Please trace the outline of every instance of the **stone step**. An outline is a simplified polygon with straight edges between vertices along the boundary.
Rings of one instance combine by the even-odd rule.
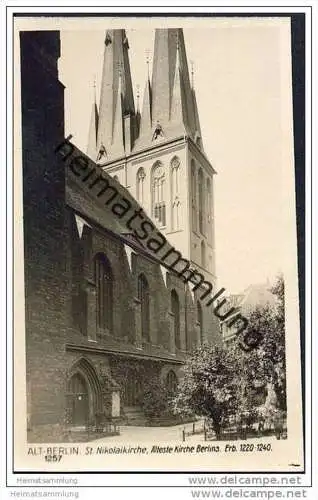
[[[141,408],[139,407],[126,407],[124,408],[125,420],[127,425],[137,425],[135,426],[141,425],[139,426],[145,425],[147,420]]]

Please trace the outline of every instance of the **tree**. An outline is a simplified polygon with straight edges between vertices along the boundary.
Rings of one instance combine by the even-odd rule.
[[[233,348],[240,360],[241,384],[242,391],[241,396],[242,405],[248,408],[259,407],[265,417],[271,418],[276,414],[281,413],[286,411],[286,373],[285,350],[285,317],[284,294],[284,282],[283,278],[280,274],[276,279],[275,283],[271,289],[276,299],[274,304],[266,304],[255,308],[247,317],[249,322],[246,333],[247,337],[255,337],[261,339],[260,343],[253,350],[243,353],[239,347],[239,343]],[[256,386],[262,387],[267,394],[264,398],[262,406],[256,400]]]
[[[259,332],[262,339],[259,345],[251,354],[250,360],[255,364],[255,376],[264,381],[264,385],[272,384],[277,398],[276,404],[277,410],[286,411],[286,369],[285,346],[285,314],[284,291],[284,283],[283,276],[279,275],[271,290],[276,298],[275,306],[265,305],[257,308],[250,314],[249,319],[248,331],[253,332]]]
[[[148,417],[150,420],[161,417],[169,413],[169,399],[167,391],[163,384],[159,380],[155,381],[150,380],[146,380],[144,390],[140,402],[141,406],[146,417]]]
[[[222,428],[228,415],[252,414],[259,407],[269,414],[274,415],[276,411],[281,412],[286,410],[285,338],[284,303],[284,282],[282,276],[279,276],[272,290],[277,299],[274,306],[266,305],[257,308],[249,314],[248,333],[252,336],[256,333],[261,342],[257,347],[249,351],[244,351],[239,345],[239,340],[231,347],[205,345],[197,349],[186,362],[184,368],[184,376],[179,385],[177,394],[173,401],[174,412],[189,415],[195,414],[211,418],[218,439]],[[264,388],[263,406],[257,398],[258,388]]]
[[[194,414],[211,418],[217,438],[219,438],[223,424],[227,416],[237,412],[239,403],[239,394],[240,390],[239,385],[237,360],[232,350],[228,350],[221,346],[204,345],[196,350],[190,358],[186,361],[184,368],[184,376],[178,387],[178,392],[173,401],[173,408],[175,413],[180,413],[184,415],[192,415]]]

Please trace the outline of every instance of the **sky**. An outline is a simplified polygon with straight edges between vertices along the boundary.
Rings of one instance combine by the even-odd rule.
[[[289,209],[293,210],[293,179],[291,111],[291,68],[289,44],[289,25],[287,19],[222,19],[215,18],[204,21],[178,22],[177,27],[183,26],[188,62],[193,61],[194,77],[204,149],[217,173],[214,179],[216,270],[218,284],[232,293],[240,293],[251,283],[263,283],[274,278],[279,271],[284,271],[284,262],[292,244],[285,230],[288,222],[286,215]],[[59,63],[60,79],[65,86],[65,106],[66,134],[71,133],[75,144],[86,151],[88,130],[96,80],[97,103],[99,95],[103,56],[105,29],[114,27],[108,18],[93,26],[88,19],[85,29],[61,29],[61,57]],[[135,100],[137,85],[140,85],[141,101],[147,74],[146,51],[150,52],[150,73],[155,24],[145,21],[136,27],[125,18],[118,27],[126,28],[130,47],[129,53]]]

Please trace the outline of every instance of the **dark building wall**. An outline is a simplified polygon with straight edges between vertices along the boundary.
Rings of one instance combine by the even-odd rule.
[[[124,249],[124,243],[117,237],[106,232],[85,226],[80,237],[76,227],[75,216],[69,210],[69,223],[71,238],[68,254],[70,261],[67,266],[73,295],[70,313],[72,317],[69,322],[73,325],[65,342],[74,343],[90,343],[93,339],[98,347],[107,347],[115,341],[137,345],[146,349],[146,353],[151,355],[152,346],[162,347],[164,352],[174,353],[172,336],[173,324],[171,297],[172,291],[177,294],[179,302],[180,346],[179,351],[191,351],[197,344],[197,333],[196,328],[197,318],[196,303],[185,288],[183,281],[172,273],[167,272],[166,283],[158,263],[137,251],[132,254],[131,267]],[[96,325],[97,310],[96,299],[96,285],[94,273],[94,259],[97,254],[104,254],[110,263],[113,277],[113,332],[98,329]],[[138,319],[140,304],[138,297],[138,279],[142,274],[148,282],[149,290],[149,342],[141,338],[140,326]],[[205,324],[208,331],[208,320]]]
[[[68,283],[66,269],[66,237],[64,213],[65,185],[64,167],[55,154],[54,149],[64,138],[64,86],[58,81],[57,62],[60,52],[59,32],[49,32],[24,32],[20,33],[21,52],[22,136],[24,232],[26,342],[27,385],[31,418],[29,426],[59,424],[62,418],[64,402],[60,396],[64,382],[64,344],[67,333],[67,320],[66,299],[68,292]]]

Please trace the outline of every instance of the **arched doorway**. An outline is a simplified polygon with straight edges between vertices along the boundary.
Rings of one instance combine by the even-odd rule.
[[[75,362],[68,375],[68,381],[66,389],[66,411],[68,424],[72,426],[82,426],[90,423],[94,423],[96,417],[96,413],[103,410],[102,390],[99,378],[94,367],[87,358],[81,358]]]
[[[89,396],[87,383],[84,377],[79,373],[75,373],[69,381],[68,388],[68,404],[70,415],[70,423],[75,426],[79,426],[86,425],[88,421],[89,417]]]

